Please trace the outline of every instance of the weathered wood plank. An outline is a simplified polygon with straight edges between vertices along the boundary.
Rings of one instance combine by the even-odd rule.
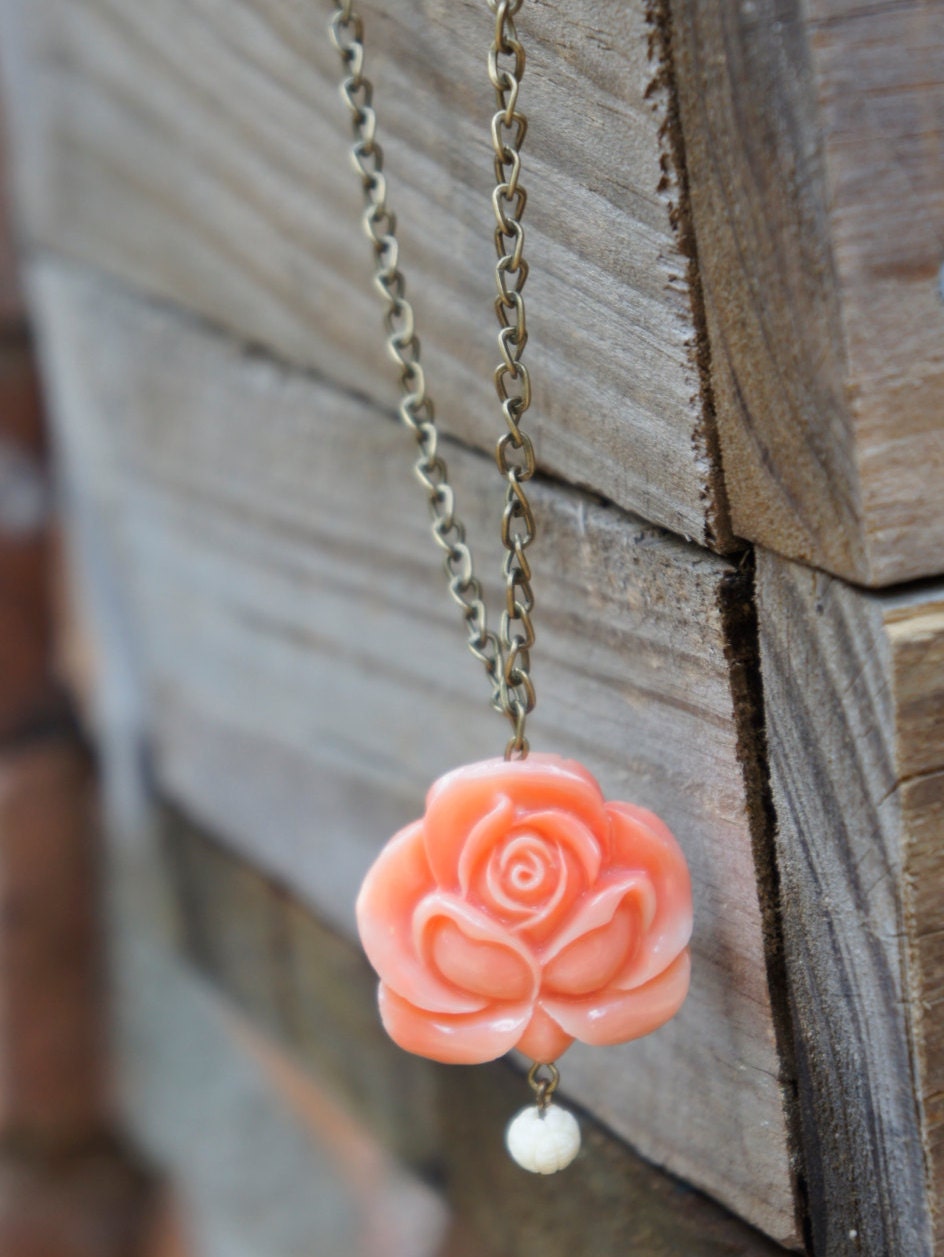
[[[523,1105],[524,1081],[506,1062],[476,1069],[442,1067],[401,1054],[376,1028],[373,974],[353,944],[326,928],[291,892],[262,876],[169,808],[162,824],[163,845],[191,959],[291,1051],[316,1080],[325,1081],[404,1158],[438,1177],[461,1220],[476,1232],[479,1250],[511,1257],[567,1257],[575,1251],[588,1252],[587,1225],[593,1219],[592,1257],[622,1257],[627,1252],[642,1252],[651,1257],[772,1257],[785,1251],[685,1186],[652,1169],[589,1117],[582,1118],[586,1151],[569,1171],[565,1193],[558,1182],[526,1177],[510,1162],[502,1145],[502,1132],[510,1114]],[[269,979],[246,986],[245,968]],[[438,1141],[417,1147],[415,1128]],[[275,1007],[270,998],[274,988],[283,994]]]
[[[335,89],[340,68],[324,32],[327,11],[285,0],[77,0],[5,0],[4,52],[11,76],[25,226],[32,239],[66,250],[194,308],[240,335],[393,408],[396,385],[382,343],[379,301],[370,284],[370,254],[359,225],[359,190],[347,160],[348,121]],[[704,544],[728,544],[697,360],[699,349],[688,287],[688,266],[673,219],[678,194],[667,139],[667,90],[644,0],[614,8],[605,0],[585,0],[576,7],[536,6],[526,14],[528,66],[522,100],[531,118],[524,181],[529,189],[529,325],[536,402],[529,421],[542,467]],[[494,101],[484,68],[492,21],[483,5],[414,0],[391,7],[371,0],[363,4],[391,191],[434,393],[448,431],[491,450],[501,423],[490,378],[496,361],[489,126]]]
[[[254,356],[172,312],[52,266],[37,272],[34,296],[73,494],[109,517],[133,609],[131,629],[150,696],[149,719],[161,782],[169,793],[262,868],[281,878],[347,933],[358,879],[386,836],[419,812],[427,782],[451,765],[493,754],[505,736],[444,590],[419,491],[410,481],[411,442],[398,426],[361,400]],[[535,485],[542,540],[533,557],[540,606],[535,741],[591,762],[609,795],[636,799],[664,815],[689,852],[698,898],[694,991],[680,1018],[651,1039],[602,1053],[574,1047],[567,1057],[567,1089],[650,1159],[704,1188],[782,1241],[795,1237],[782,1098],[752,849],[752,807],[744,776],[754,751],[740,736],[735,690],[749,644],[743,631],[749,591],[743,574],[724,561],[561,487]],[[448,455],[491,590],[499,568],[495,532],[502,490],[490,459],[452,447]]]
[[[701,0],[672,0],[676,66],[690,190],[712,358],[712,377],[734,531],[778,551],[863,583],[884,585],[944,570],[944,505],[939,491],[944,465],[944,305],[938,287],[944,231],[944,12],[933,0],[905,0],[880,6],[847,0],[763,0],[739,6]]]
[[[938,586],[880,598],[770,555],[762,554],[758,566],[758,601],[772,781],[778,820],[786,960],[794,1006],[803,1141],[817,1252],[836,1254],[930,1253],[944,1251],[941,1097],[944,1078],[944,995],[939,978],[944,966],[944,911],[940,895],[944,871],[944,589]]]

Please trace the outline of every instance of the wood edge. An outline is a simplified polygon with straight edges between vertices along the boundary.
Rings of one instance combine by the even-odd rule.
[[[903,922],[903,984],[909,999],[908,1031],[920,1136],[924,1159],[926,1188],[934,1253],[944,1252],[944,1165],[936,1151],[930,1128],[926,1087],[929,1073],[930,1042],[940,1030],[941,1022],[928,1025],[934,1007],[925,1001],[924,966],[920,953],[919,916],[916,907],[916,884],[919,872],[914,869],[915,844],[914,819],[909,812],[909,796],[925,782],[938,778],[944,783],[944,768],[899,783],[904,869],[901,878],[901,918]]]
[[[740,564],[723,578],[720,585],[720,604],[736,729],[737,758],[743,774],[747,812],[757,884],[768,986],[777,1051],[781,1064],[780,1084],[793,1176],[797,1241],[809,1249],[811,1242],[810,1204],[804,1160],[799,1106],[794,1022],[785,955],[780,878],[775,840],[777,822],[770,780],[756,596],[756,562],[753,548],[745,552]]]
[[[931,1072],[932,1056],[941,1057],[941,1049],[933,1051],[939,1039],[940,1018],[934,1016],[935,1003],[928,999],[927,982],[933,983],[934,968],[921,944],[934,936],[944,964],[944,935],[919,914],[920,879],[944,868],[939,859],[937,870],[929,869],[927,856],[922,857],[922,848],[933,844],[935,833],[926,831],[927,817],[944,816],[944,745],[936,761],[923,753],[929,730],[915,706],[911,669],[930,673],[928,686],[922,686],[921,707],[939,700],[944,680],[934,686],[933,679],[939,672],[940,652],[933,649],[935,642],[944,642],[944,586],[938,581],[927,581],[899,592],[883,610],[883,623],[892,658],[892,694],[896,714],[895,749],[900,778],[896,789],[900,800],[902,877],[901,892],[903,986],[909,997],[907,1010],[912,1072],[924,1161],[934,1252],[944,1251],[944,1162],[929,1107],[939,1108],[939,1092],[935,1092]],[[936,798],[928,798],[935,785],[941,785]],[[922,746],[922,753],[915,758],[915,744]]]
[[[726,493],[735,536],[856,583],[871,584],[876,578],[867,548],[858,474],[850,441],[851,416],[841,311],[828,307],[824,287],[805,291],[796,310],[788,298],[761,318],[755,311],[756,291],[776,292],[784,286],[774,262],[794,276],[834,273],[831,238],[814,227],[826,210],[823,149],[803,143],[803,134],[816,132],[809,119],[818,108],[806,25],[800,0],[764,0],[746,9],[727,9],[721,0],[668,0],[679,84],[679,113],[689,180],[692,231],[700,244],[699,283],[712,360],[716,424],[723,465],[727,465]],[[849,501],[845,508],[833,507],[826,526],[804,505],[818,500],[815,495],[790,493],[789,477],[770,474],[786,457],[775,447],[812,414],[830,413],[844,434],[843,452]],[[781,372],[768,366],[770,340],[796,334],[796,312],[801,326],[827,318],[833,335],[827,337],[835,381],[820,361],[785,392]],[[727,162],[715,128],[744,124],[754,146],[768,141],[786,148],[779,164],[795,173],[788,189],[776,188],[780,226],[775,249],[767,227],[759,244],[753,227],[770,219],[771,189],[753,166],[746,139],[739,137]],[[757,99],[773,96],[773,84],[756,79],[781,57],[792,63],[784,74],[785,126],[775,125],[776,141],[750,120]],[[750,183],[735,214],[727,184],[737,185]],[[804,171],[812,196],[802,195]],[[726,113],[746,116],[732,123]],[[845,518],[851,527],[835,526]],[[812,249],[816,264],[805,256]]]
[[[678,199],[669,203],[669,221],[676,235],[679,252],[686,262],[686,280],[695,335],[689,346],[690,359],[699,379],[699,394],[696,402],[701,412],[701,423],[692,440],[701,444],[700,452],[708,468],[705,508],[705,545],[719,554],[726,555],[743,548],[744,543],[734,536],[724,471],[712,376],[711,350],[693,214],[678,87],[674,30],[671,12],[671,0],[646,0],[646,18],[650,33],[650,60],[656,63],[655,75],[645,93],[646,97],[657,91],[665,92],[666,114],[660,130],[662,149],[660,191],[665,192],[674,185]]]

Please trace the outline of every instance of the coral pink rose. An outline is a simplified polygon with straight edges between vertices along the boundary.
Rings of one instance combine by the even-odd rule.
[[[447,1063],[480,1063],[516,1047],[537,1062],[551,1062],[575,1040],[602,1046],[640,1037],[658,1028],[676,1013],[688,993],[692,915],[690,881],[684,857],[672,834],[654,814],[626,803],[606,803],[594,778],[578,763],[535,753],[523,761],[491,760],[461,768],[437,780],[428,795],[426,816],[395,835],[368,872],[356,906],[365,953],[380,976],[379,1001],[383,1022],[392,1039],[409,1051]]]

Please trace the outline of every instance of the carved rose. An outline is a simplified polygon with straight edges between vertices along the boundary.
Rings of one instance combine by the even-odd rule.
[[[692,922],[690,879],[682,851],[664,824],[652,812],[620,802],[606,803],[595,780],[581,765],[555,756],[533,754],[525,761],[490,760],[459,769],[437,780],[428,794],[426,815],[392,838],[366,876],[356,908],[364,950],[380,977],[379,1002],[383,1023],[394,1041],[411,1052],[448,1063],[480,1063],[516,1047],[536,1061],[552,1062],[576,1039],[600,1046],[644,1036],[668,1021],[682,1005],[690,982],[688,944]]]

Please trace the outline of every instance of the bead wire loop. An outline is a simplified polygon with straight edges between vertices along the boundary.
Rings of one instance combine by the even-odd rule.
[[[536,1104],[542,1114],[547,1110],[558,1087],[560,1080],[560,1071],[554,1063],[535,1062],[528,1071],[527,1080],[530,1087],[535,1094]]]

